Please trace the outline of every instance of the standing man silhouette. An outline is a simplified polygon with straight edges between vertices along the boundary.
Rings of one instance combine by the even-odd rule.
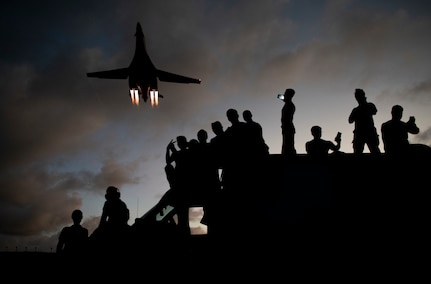
[[[269,148],[264,139],[262,126],[257,122],[253,120],[252,114],[250,110],[243,110],[243,118],[246,124],[248,131],[247,135],[249,140],[249,148],[252,152],[251,155],[266,156],[269,152]]]
[[[168,144],[165,157],[167,166],[169,164],[175,163],[172,180],[173,182],[173,195],[175,199],[175,207],[177,212],[178,222],[178,228],[182,237],[188,237],[191,233],[189,221],[189,212],[191,193],[191,182],[195,180],[191,171],[191,164],[192,160],[191,157],[190,143],[185,136],[180,135],[176,137],[176,139],[178,150],[175,146],[174,142],[172,141]]]
[[[355,154],[362,154],[366,143],[371,154],[380,154],[381,152],[379,148],[379,137],[376,129],[374,123],[373,116],[377,114],[377,109],[375,105],[367,100],[365,93],[362,89],[355,89],[355,97],[359,105],[353,109],[347,121],[351,124],[354,123],[353,140],[353,150]]]
[[[224,128],[221,122],[219,121],[215,121],[211,123],[211,127],[213,132],[215,136],[211,138],[209,143],[211,147],[212,157],[218,169],[221,169],[223,165],[225,152],[224,145]]]
[[[289,88],[285,90],[283,99],[284,103],[282,110],[281,117],[282,139],[282,149],[281,154],[284,155],[291,156],[296,154],[296,150],[294,144],[295,128],[293,123],[293,119],[296,108],[292,100],[295,94],[295,90]]]
[[[222,213],[224,213],[223,208],[223,202],[224,200],[222,195],[223,191],[222,192],[223,187],[222,182],[224,180],[223,175],[223,168],[225,164],[225,143],[224,139],[225,131],[223,126],[221,122],[217,120],[211,123],[211,129],[215,135],[210,140],[211,159],[218,176],[218,190],[214,192],[215,194],[211,197],[210,201],[210,208],[213,210],[210,213],[210,221],[211,225],[207,229],[207,234],[211,236],[220,233],[220,228],[223,228],[223,222]],[[212,219],[211,213],[216,217]]]
[[[81,254],[85,253],[88,248],[88,238],[89,234],[88,229],[82,226],[81,222],[83,218],[83,211],[77,209],[72,212],[71,218],[72,216],[73,224],[70,226],[64,227],[60,233],[58,241],[56,248],[56,253],[62,254],[75,255]]]

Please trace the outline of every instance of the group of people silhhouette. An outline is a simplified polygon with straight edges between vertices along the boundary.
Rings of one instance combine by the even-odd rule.
[[[269,148],[265,142],[261,125],[253,120],[251,111],[246,109],[243,113],[244,121],[240,121],[239,114],[236,109],[230,109],[225,113],[231,124],[225,131],[221,121],[215,121],[210,125],[215,136],[209,140],[207,131],[201,128],[197,133],[197,138],[188,139],[181,135],[176,137],[176,147],[174,141],[170,142],[166,149],[166,175],[171,187],[170,192],[174,199],[177,213],[179,230],[184,237],[190,235],[189,218],[189,207],[194,206],[203,206],[204,214],[201,223],[208,225],[208,235],[217,234],[221,220],[226,221],[222,217],[221,203],[225,206],[229,205],[223,197],[223,192],[229,192],[231,199],[249,196],[244,194],[240,189],[251,185],[244,182],[253,179],[254,170],[258,168],[259,160],[269,155]]]
[[[211,128],[214,135],[210,140],[207,130],[199,129],[196,138],[188,139],[182,135],[177,136],[175,141],[171,140],[166,147],[166,161],[165,172],[170,188],[163,198],[165,203],[174,206],[177,217],[177,227],[180,236],[187,238],[190,234],[189,217],[189,208],[193,206],[203,206],[204,214],[201,223],[208,225],[208,235],[218,235],[222,228],[242,228],[241,223],[247,219],[257,223],[259,216],[250,216],[239,222],[227,215],[234,211],[258,212],[241,206],[254,206],[259,197],[258,193],[263,183],[262,178],[265,168],[265,160],[269,155],[269,148],[265,141],[261,125],[253,120],[251,110],[244,110],[242,114],[243,122],[236,108],[227,109],[226,115],[230,125],[225,129],[220,121],[211,122]],[[130,216],[127,206],[120,198],[119,189],[110,185],[106,190],[105,201],[99,226],[90,236],[87,229],[80,224],[83,217],[82,210],[74,210],[72,214],[73,225],[63,228],[58,238],[57,252],[63,254],[81,253],[93,246],[103,250],[112,250],[119,246],[127,244],[131,231],[128,221]],[[354,154],[362,154],[366,144],[371,154],[381,154],[379,138],[373,117],[377,112],[376,106],[368,101],[362,89],[355,89],[354,94],[358,104],[351,112],[347,121],[354,126],[352,146]],[[403,108],[399,105],[394,105],[391,112],[392,119],[382,124],[380,129],[386,154],[395,156],[409,154],[410,145],[407,134],[418,134],[419,130],[412,115],[407,122],[402,122]],[[288,88],[284,93],[281,115],[282,142],[281,155],[288,158],[296,155],[295,142],[296,131],[293,120],[296,109],[293,99],[296,90]],[[312,140],[305,142],[306,154],[312,157],[321,158],[339,152],[341,145],[341,133],[339,132],[333,142],[322,138],[322,128],[315,124],[311,129]]]
[[[72,214],[73,225],[64,227],[60,233],[56,249],[57,254],[67,256],[83,256],[92,253],[99,253],[103,252],[110,253],[114,253],[122,251],[129,242],[131,231],[128,221],[130,217],[128,208],[125,202],[121,198],[120,190],[114,186],[108,186],[106,190],[105,199],[100,220],[98,226],[90,236],[88,229],[82,226],[81,222],[83,218],[83,212],[79,209],[75,209]]]
[[[373,116],[377,114],[377,108],[374,103],[368,102],[364,90],[357,88],[354,93],[355,98],[358,104],[351,112],[348,118],[348,122],[354,125],[353,138],[352,145],[354,154],[362,154],[366,144],[371,154],[381,154],[379,135],[375,126]],[[381,133],[385,154],[394,155],[405,155],[410,153],[412,147],[408,140],[408,134],[419,134],[419,129],[415,122],[414,116],[411,116],[407,122],[402,122],[403,108],[399,105],[393,105],[391,113],[393,118],[381,125]],[[296,151],[294,146],[295,128],[293,123],[293,119],[296,108],[292,100],[295,94],[293,89],[289,88],[285,90],[283,99],[285,103],[282,109],[281,120],[282,136],[283,136],[281,153],[288,156],[295,155]],[[320,156],[328,154],[329,151],[337,152],[340,148],[341,138],[341,133],[334,139],[336,144],[331,141],[321,139],[322,131],[320,126],[316,125],[311,128],[313,140],[306,142],[306,148],[307,154]]]

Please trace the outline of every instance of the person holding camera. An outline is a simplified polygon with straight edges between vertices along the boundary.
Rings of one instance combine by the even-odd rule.
[[[314,138],[306,143],[306,151],[308,155],[314,157],[319,158],[328,156],[330,149],[334,153],[338,152],[340,148],[341,144],[341,132],[338,133],[334,140],[335,140],[336,144],[331,141],[322,139],[322,130],[320,126],[315,125],[311,129],[311,133]]]
[[[381,126],[381,131],[384,148],[386,154],[403,154],[407,153],[410,147],[410,144],[408,140],[408,134],[418,134],[420,131],[415,122],[415,116],[410,116],[409,120],[406,122],[401,121],[403,113],[403,107],[399,105],[394,105],[391,110],[392,119],[383,123]]]

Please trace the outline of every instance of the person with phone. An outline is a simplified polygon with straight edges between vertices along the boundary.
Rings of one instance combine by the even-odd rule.
[[[296,132],[295,127],[293,122],[293,118],[296,110],[296,107],[292,100],[295,94],[295,90],[291,88],[287,88],[282,96],[278,97],[284,101],[284,105],[282,109],[281,116],[282,140],[282,147],[281,154],[287,156],[291,156],[296,155],[296,151],[294,143],[295,134]]]
[[[322,130],[320,126],[315,125],[311,129],[311,133],[314,138],[306,143],[306,151],[309,156],[315,157],[319,158],[328,156],[330,150],[333,153],[338,153],[341,146],[341,132],[338,132],[336,137],[334,139],[336,143],[328,140],[321,139],[322,134]]]
[[[405,154],[409,150],[410,146],[408,139],[408,134],[418,134],[420,130],[419,129],[415,122],[415,116],[410,116],[409,120],[406,122],[401,121],[403,113],[403,107],[399,105],[394,105],[391,110],[391,120],[384,122],[381,126],[382,141],[383,141],[385,153],[388,154]]]

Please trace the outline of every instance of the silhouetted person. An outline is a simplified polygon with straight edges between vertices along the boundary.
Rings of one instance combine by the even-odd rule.
[[[169,164],[166,164],[164,169],[165,171],[166,177],[169,184],[170,189],[172,189],[175,185],[175,168],[173,164],[171,163],[167,163]]]
[[[208,134],[206,130],[200,129],[197,134],[198,144],[196,148],[196,168],[195,175],[198,180],[197,189],[197,194],[202,201],[204,215],[200,223],[207,225],[207,231],[209,234],[212,230],[212,225],[217,214],[215,211],[217,204],[217,198],[220,193],[221,187],[218,170],[218,166],[211,145],[208,141]]]
[[[173,184],[172,190],[175,197],[175,207],[177,212],[179,233],[183,236],[190,236],[189,213],[189,206],[191,195],[190,180],[193,178],[190,172],[190,160],[189,143],[186,137],[182,135],[176,137],[176,139],[178,150],[175,146],[174,142],[172,140],[168,145],[166,151],[166,163],[169,164],[175,163],[174,169],[174,177],[172,178]]]
[[[294,104],[292,100],[295,94],[295,90],[289,88],[285,90],[283,99],[284,103],[281,114],[282,141],[282,147],[281,154],[284,155],[291,156],[296,154],[296,151],[294,143],[295,132],[296,132],[293,122],[293,118],[296,110],[296,106]]]
[[[187,166],[187,176],[188,174],[187,183],[187,187],[189,191],[189,206],[199,206],[203,204],[205,188],[202,188],[202,186],[205,182],[205,178],[201,175],[205,172],[204,167],[205,160],[202,156],[204,151],[202,148],[206,146],[200,144],[196,138],[191,138],[188,143]]]
[[[378,154],[381,152],[379,148],[379,137],[375,128],[373,116],[377,114],[377,109],[375,105],[367,100],[365,93],[362,89],[355,89],[355,97],[358,103],[358,106],[354,108],[349,116],[348,121],[350,124],[354,123],[353,140],[353,150],[355,154],[362,154],[366,143],[371,154]]]
[[[391,111],[392,119],[383,123],[381,126],[382,141],[383,141],[385,153],[393,155],[405,154],[408,153],[410,146],[408,139],[408,134],[418,134],[420,131],[415,122],[415,116],[410,116],[407,122],[400,121],[403,115],[403,107],[399,105],[394,105]]]
[[[227,110],[226,114],[227,118],[231,124],[226,130],[224,134],[225,164],[223,165],[224,171],[224,178],[229,181],[238,180],[238,176],[236,174],[246,162],[250,154],[247,148],[247,145],[249,142],[247,138],[247,128],[246,123],[239,120],[239,115],[237,110],[232,108]],[[227,186],[226,182],[224,186]]]
[[[215,121],[211,123],[212,132],[216,135],[210,139],[211,152],[213,157],[213,160],[216,164],[219,169],[223,168],[222,167],[224,154],[225,156],[224,136],[225,132],[222,123],[219,121]]]
[[[128,221],[130,217],[129,210],[125,202],[121,200],[121,194],[118,188],[114,186],[110,186],[106,189],[105,200],[104,204],[101,217],[99,226],[108,226],[114,228],[123,228],[128,226]]]
[[[169,206],[173,206],[176,211],[178,206],[184,206],[183,202],[178,202],[179,196],[179,187],[178,180],[182,177],[177,177],[177,173],[175,167],[175,160],[171,156],[171,150],[175,141],[171,140],[166,149],[166,154],[165,158],[166,160],[166,164],[164,168],[167,180],[169,184],[169,189],[162,197],[159,202],[155,207],[153,212],[159,212],[162,216]],[[177,226],[172,214],[168,219],[166,216],[163,216],[163,221],[169,224]],[[182,143],[187,150],[188,146],[187,145],[188,143],[184,136],[184,142],[179,142]],[[181,215],[181,212],[184,212],[184,210],[180,210],[181,220],[189,217]],[[181,138],[178,140],[182,141],[183,139]]]
[[[256,206],[256,198],[263,189],[261,186],[262,172],[262,162],[261,155],[255,153],[246,146],[250,143],[248,133],[248,127],[246,123],[239,120],[239,115],[236,109],[227,109],[226,115],[231,124],[226,130],[224,135],[226,159],[223,168],[222,182],[223,188],[223,211],[224,225],[226,224],[232,234],[242,233],[247,234],[246,230],[252,230],[251,222],[257,222],[254,214]],[[232,218],[229,214],[234,211],[247,212],[247,217],[240,220]],[[238,230],[238,233],[233,233]]]
[[[247,202],[243,199],[247,196],[247,183],[249,183],[252,178],[252,173],[248,172],[247,169],[252,166],[248,161],[250,154],[246,147],[248,142],[247,135],[247,127],[245,122],[239,120],[239,115],[236,109],[231,108],[227,110],[226,115],[228,120],[231,124],[225,131],[223,135],[224,145],[224,155],[222,180],[223,190],[223,215],[224,221],[223,225],[230,226],[234,226],[233,221],[227,214],[237,206],[243,202]]]
[[[217,169],[218,167],[220,182],[222,183],[223,177],[222,179],[223,171],[223,166],[225,162],[226,158],[226,154],[225,143],[226,145],[225,132],[224,127],[220,121],[215,121],[211,123],[211,128],[212,130],[215,135],[210,139],[210,143],[213,162],[216,163]]]
[[[99,225],[90,237],[92,241],[100,253],[123,252],[127,252],[127,246],[130,245],[129,239],[130,235],[130,226],[127,224],[130,217],[130,212],[125,202],[121,200],[121,195],[119,189],[114,186],[108,186],[106,190],[105,199],[100,220]]]
[[[265,155],[269,154],[269,148],[264,139],[262,126],[257,122],[253,120],[251,111],[249,110],[244,110],[243,113],[243,118],[246,123],[247,128],[249,133],[248,138],[249,139],[248,146],[249,146],[251,151],[255,152],[255,154],[264,156]]]
[[[81,222],[83,218],[83,213],[80,209],[75,209],[72,213],[71,217],[74,223],[70,226],[64,227],[60,233],[57,244],[56,249],[56,253],[67,255],[81,255],[87,252],[88,246],[88,238],[89,234],[88,229],[82,226]]]
[[[306,143],[306,151],[309,156],[313,157],[320,158],[328,156],[330,150],[334,153],[339,151],[341,144],[341,135],[337,135],[335,139],[336,144],[331,141],[322,139],[322,131],[321,127],[316,125],[311,128],[311,133],[314,138]]]
[[[213,163],[218,176],[218,191],[213,192],[215,193],[210,199],[211,210],[213,214],[209,215],[209,221],[204,220],[204,222],[207,222],[211,224],[208,228],[207,232],[210,236],[213,235],[217,235],[220,231],[220,229],[223,225],[222,215],[224,206],[223,205],[224,200],[223,191],[223,168],[225,164],[226,159],[225,157],[226,153],[225,144],[225,131],[223,126],[220,121],[215,121],[211,123],[211,128],[215,136],[210,139],[210,150],[212,163]]]

